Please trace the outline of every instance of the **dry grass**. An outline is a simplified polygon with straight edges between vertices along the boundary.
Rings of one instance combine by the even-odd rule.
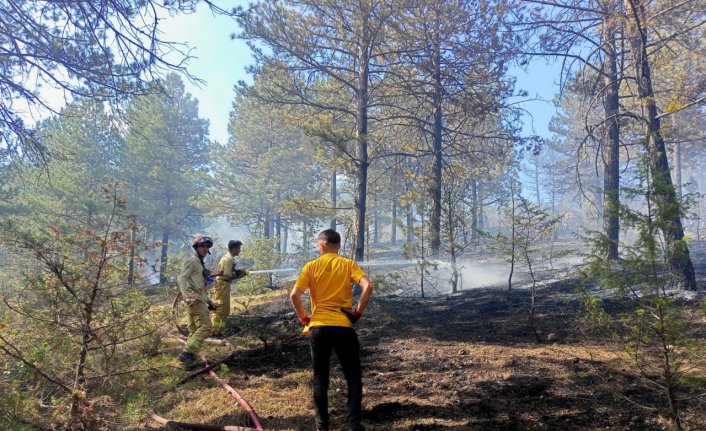
[[[553,341],[537,344],[526,322],[524,292],[474,291],[449,299],[375,301],[359,325],[364,377],[364,420],[369,430],[423,431],[522,430],[669,430],[669,422],[656,410],[661,404],[658,393],[629,367],[618,344],[593,337],[578,317],[579,305],[561,300],[551,301],[547,291],[538,325]],[[266,292],[251,299],[246,312],[236,304],[230,324],[249,324],[230,340],[240,351],[228,370],[218,372],[254,407],[267,430],[293,431],[313,429],[308,343],[290,311],[284,290]],[[170,419],[237,425],[249,424],[244,410],[206,375],[159,397],[160,393],[184,375],[173,359],[174,368],[165,368],[162,377],[149,382],[157,412]],[[346,386],[339,369],[333,367],[329,398],[333,429],[339,429],[345,417]],[[684,403],[684,415],[692,427],[706,427],[701,413],[704,402]],[[695,363],[689,375],[694,387],[704,390],[704,366]],[[175,357],[181,345],[165,339],[164,355]],[[228,352],[221,346],[208,346],[205,354],[218,359]],[[157,424],[144,422],[131,429],[155,429]],[[267,350],[259,338],[262,334],[270,338]],[[567,298],[565,291],[556,297]]]

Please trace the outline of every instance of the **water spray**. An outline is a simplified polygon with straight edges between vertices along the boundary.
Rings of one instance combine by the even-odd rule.
[[[359,266],[364,267],[387,266],[404,266],[419,265],[421,261],[415,260],[375,260],[371,261],[361,261],[357,262]],[[446,266],[451,266],[451,264],[447,262],[436,260],[426,260],[426,265],[434,265],[443,267]]]
[[[391,266],[398,266],[417,265],[419,262],[407,260],[378,260],[376,261],[366,261],[356,262],[362,267]],[[252,270],[249,271],[250,274],[269,274],[289,272],[298,272],[301,268],[293,268],[268,269]],[[433,264],[441,266],[450,265],[449,263],[438,261],[426,261],[430,264]]]
[[[281,269],[273,269],[255,270],[251,270],[250,269],[249,274],[264,274],[273,273],[290,272],[294,272],[298,270],[297,268],[283,268]]]

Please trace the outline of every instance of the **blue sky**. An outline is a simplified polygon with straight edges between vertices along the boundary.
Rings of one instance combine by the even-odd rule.
[[[227,127],[228,119],[234,97],[234,86],[240,80],[252,81],[245,71],[246,66],[252,63],[251,52],[243,40],[231,40],[230,35],[239,31],[237,25],[232,19],[214,14],[204,5],[200,4],[196,13],[165,18],[161,25],[166,40],[186,43],[193,49],[192,54],[194,58],[189,63],[189,72],[207,82],[199,87],[187,82],[187,90],[199,100],[199,111],[201,116],[210,120],[210,137],[224,145],[228,141]],[[528,113],[524,119],[524,134],[548,135],[547,127],[555,109],[551,102],[559,88],[557,84],[560,66],[556,64],[548,65],[544,59],[536,59],[529,65],[527,73],[517,68],[511,71],[517,78],[517,87],[529,91],[529,98],[539,99],[524,102],[523,106]],[[231,5],[246,4],[239,0]]]
[[[231,40],[230,34],[238,33],[238,27],[234,20],[220,15],[214,15],[204,4],[200,3],[196,12],[188,15],[182,14],[166,18],[159,26],[164,33],[163,38],[170,41],[187,43],[192,49],[191,55],[195,57],[189,61],[188,69],[191,74],[206,81],[199,87],[189,82],[185,82],[188,91],[199,100],[199,111],[201,116],[210,120],[210,137],[224,145],[228,138],[227,129],[228,119],[234,97],[234,86],[240,80],[252,81],[245,71],[245,67],[253,62],[250,51],[244,41],[237,39]],[[245,2],[237,1],[233,5]]]
[[[556,63],[548,64],[544,59],[536,58],[529,65],[526,72],[518,68],[511,69],[511,73],[517,77],[516,87],[527,91],[529,100],[523,103],[523,107],[527,111],[524,116],[524,134],[537,134],[544,137],[549,136],[548,125],[555,112],[553,101],[555,94],[559,92],[558,84],[561,65]]]

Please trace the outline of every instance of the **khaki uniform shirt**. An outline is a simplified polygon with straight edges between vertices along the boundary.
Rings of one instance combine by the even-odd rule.
[[[181,293],[185,301],[190,304],[199,299],[208,302],[205,277],[203,276],[204,266],[198,256],[193,256],[185,262],[182,270],[177,279],[177,282]]]
[[[228,251],[220,260],[218,266],[218,272],[222,272],[222,276],[217,276],[217,281],[223,284],[228,284],[235,279],[234,268],[234,262],[233,257]]]

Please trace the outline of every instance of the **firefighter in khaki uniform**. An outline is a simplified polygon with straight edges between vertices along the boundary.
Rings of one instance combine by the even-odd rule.
[[[230,311],[231,282],[235,280],[243,277],[249,273],[247,270],[239,270],[234,268],[234,258],[240,254],[242,242],[235,240],[228,241],[228,252],[219,260],[215,291],[213,297],[213,301],[216,307],[213,312],[211,321],[212,327],[211,337],[216,338],[223,338],[225,328]]]
[[[192,241],[192,246],[195,250],[196,254],[185,262],[182,270],[177,280],[181,295],[188,307],[188,323],[189,335],[184,350],[179,354],[178,358],[188,370],[200,364],[195,357],[201,349],[204,340],[209,336],[211,329],[211,324],[208,311],[215,308],[213,302],[208,298],[206,283],[207,279],[210,275],[210,271],[205,268],[203,260],[213,245],[213,241],[210,237],[199,235]]]

